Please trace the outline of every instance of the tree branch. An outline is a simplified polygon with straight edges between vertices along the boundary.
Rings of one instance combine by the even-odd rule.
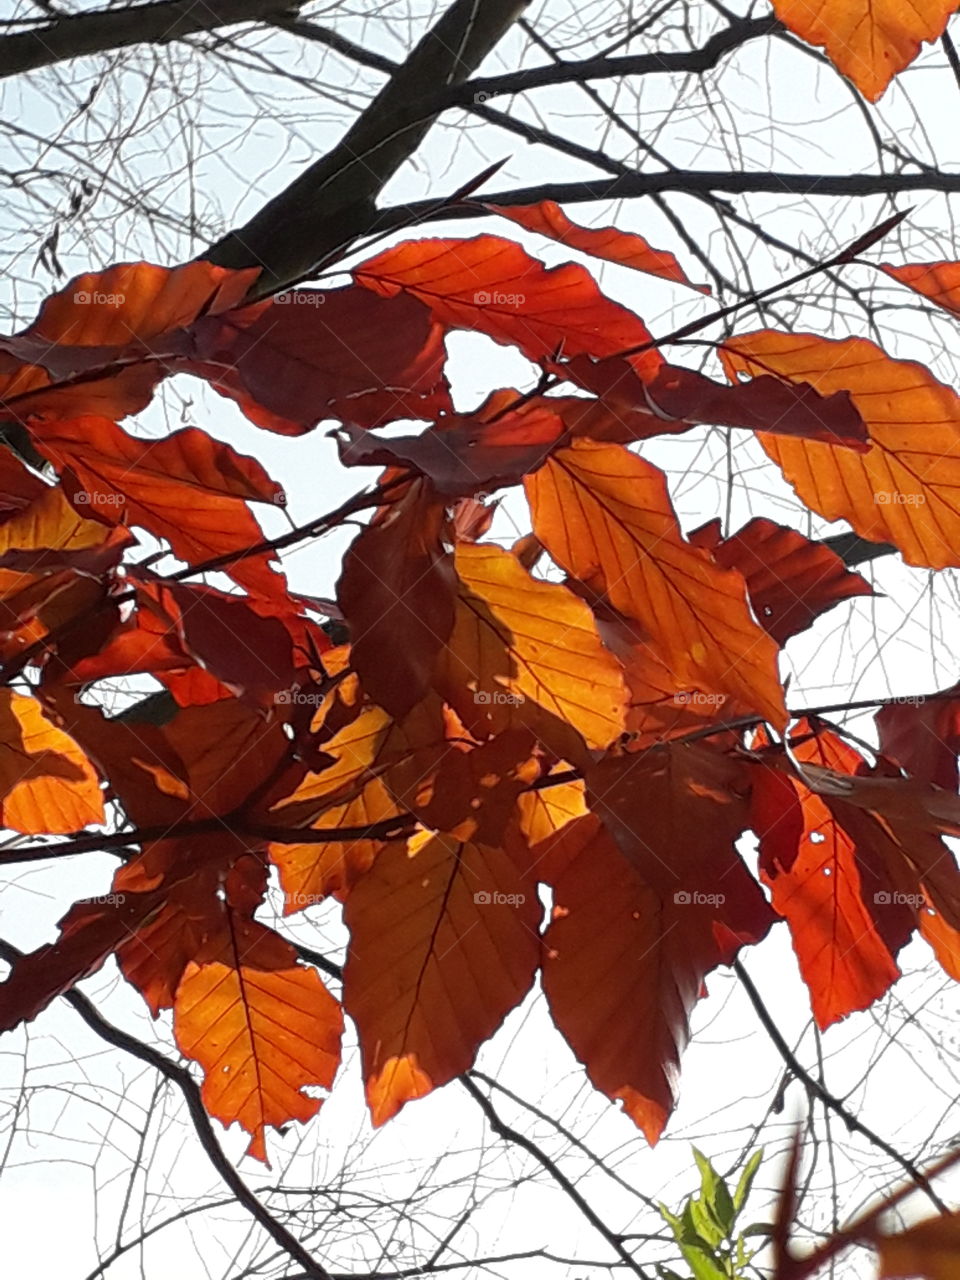
[[[311,166],[240,229],[231,233],[202,256],[218,265],[236,268],[260,265],[264,270],[249,300],[266,295],[303,276],[368,230],[376,215],[374,202],[385,184],[418,147],[443,107],[442,102],[420,109],[423,85],[441,85],[451,93],[472,74],[525,8],[530,0],[454,0],[333,150]]]
[[[712,193],[792,195],[857,198],[894,195],[915,191],[930,191],[951,194],[960,193],[960,174],[950,174],[937,170],[917,173],[807,174],[772,172],[674,170],[651,173],[634,172],[617,177],[595,178],[585,182],[552,183],[472,196],[472,201],[508,205],[529,205],[549,199],[563,205],[648,196],[664,192],[700,195]],[[478,202],[438,208],[436,201],[425,200],[386,208],[380,212],[372,229],[381,234],[420,222],[490,216]]]
[[[848,1131],[858,1133],[894,1161],[928,1197],[941,1213],[948,1212],[946,1204],[934,1190],[928,1178],[913,1161],[903,1155],[884,1139],[863,1123],[801,1065],[780,1032],[741,960],[735,958],[733,967],[760,1021],[791,1074],[802,1083],[808,1094],[814,1096],[827,1108],[841,1119]]]
[[[199,1087],[187,1069],[171,1061],[158,1051],[105,1020],[83,994],[73,990],[61,995],[66,1002],[101,1039],[131,1055],[156,1070],[177,1087],[183,1096],[200,1143],[218,1173],[238,1201],[271,1237],[276,1244],[304,1269],[304,1276],[312,1280],[331,1280],[330,1273],[318,1263],[291,1233],[273,1217],[239,1175],[221,1147],[205,1109]],[[9,942],[0,939],[0,957],[11,965],[23,957],[23,953]]]
[[[0,79],[71,59],[107,53],[137,44],[168,42],[221,27],[268,20],[279,14],[289,14],[299,6],[282,0],[192,0],[158,0],[154,3],[134,5],[120,9],[62,16],[27,30],[0,39]]]

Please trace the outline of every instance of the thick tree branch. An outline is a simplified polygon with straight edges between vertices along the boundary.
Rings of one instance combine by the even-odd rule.
[[[288,16],[300,6],[281,0],[160,0],[154,3],[59,17],[54,20],[0,39],[0,79],[74,58],[107,53],[137,44],[166,42],[222,27],[269,20],[278,15]]]
[[[317,1262],[292,1234],[273,1216],[241,1178],[221,1147],[205,1109],[199,1087],[187,1069],[171,1061],[158,1051],[104,1019],[84,995],[74,990],[63,994],[63,999],[102,1040],[131,1055],[156,1070],[177,1087],[184,1098],[199,1141],[220,1176],[238,1201],[270,1236],[277,1245],[304,1269],[304,1276],[312,1280],[331,1280],[329,1272]],[[9,942],[0,939],[0,957],[11,965],[23,958],[23,953]]]
[[[451,92],[471,75],[523,11],[529,0],[455,0],[360,116],[341,142],[259,211],[247,224],[204,253],[205,259],[226,267],[262,266],[264,271],[252,297],[262,296],[304,276],[330,255],[355,241],[375,219],[375,200],[388,180],[417,149],[443,107],[441,102],[425,110],[409,105],[421,101],[424,85],[439,86]]]

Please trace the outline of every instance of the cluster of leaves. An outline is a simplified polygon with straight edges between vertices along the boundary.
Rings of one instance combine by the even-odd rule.
[[[660,1205],[660,1213],[670,1228],[683,1258],[690,1268],[690,1280],[745,1280],[757,1271],[751,1269],[751,1262],[757,1251],[749,1242],[758,1237],[768,1237],[772,1231],[768,1224],[752,1224],[741,1231],[737,1231],[737,1224],[744,1209],[763,1157],[763,1150],[757,1150],[748,1158],[732,1193],[726,1181],[703,1154],[695,1149],[693,1153],[701,1178],[700,1192],[690,1196],[677,1215]],[[686,1280],[670,1267],[659,1263],[657,1268],[659,1280]]]
[[[39,475],[8,448],[0,456],[0,817],[16,832],[74,836],[48,851],[123,850],[110,894],[73,905],[55,942],[19,960],[0,989],[0,1029],[17,1027],[112,956],[155,1014],[171,1008],[179,1048],[202,1066],[209,1112],[250,1132],[252,1154],[265,1158],[265,1128],[312,1117],[336,1074],[344,1009],[358,1027],[369,1108],[376,1124],[460,1073],[540,975],[554,1021],[598,1088],[619,1101],[653,1143],[671,1114],[689,1019],[709,973],[786,919],[820,1027],[870,1005],[898,978],[897,952],[919,930],[950,974],[960,974],[960,875],[942,837],[960,832],[960,799],[938,785],[956,761],[928,758],[923,710],[902,706],[880,720],[882,753],[869,760],[821,717],[790,718],[777,668],[780,649],[824,612],[871,590],[825,546],[762,518],[725,538],[716,521],[684,537],[661,472],[631,446],[705,422],[753,432],[810,508],[933,568],[960,564],[960,397],[919,365],[893,359],[868,340],[759,330],[719,344],[726,384],[669,363],[639,317],[604,296],[583,266],[545,267],[508,238],[483,236],[405,241],[356,266],[345,288],[293,291],[247,305],[255,275],[197,262],[171,269],[137,263],[82,277],[49,299],[26,331],[0,341],[0,416],[49,466]],[[118,424],[144,409],[165,376],[201,376],[263,429],[295,436],[333,419],[344,465],[383,466],[376,488],[281,538],[265,540],[249,504],[281,502],[283,492],[258,463],[193,427],[150,441]],[[351,937],[340,1002],[290,943],[255,918],[275,867],[291,913],[335,897]],[[465,328],[520,351],[541,373],[534,391],[496,390],[475,413],[455,413],[445,373],[445,336]],[[374,512],[347,552],[332,607],[350,641],[335,645],[318,619],[320,600],[291,593],[275,559],[279,548],[321,534],[364,509]],[[684,282],[678,263],[633,235],[577,228],[554,206],[498,212],[595,255]],[[168,691],[168,715],[108,717],[95,701],[98,681],[149,673]],[[491,489],[523,485],[532,528],[511,550],[482,540],[492,520]],[[956,265],[886,269],[951,308]],[[159,538],[185,567],[161,575],[133,530]],[[736,849],[748,829],[760,839],[759,879]],[[75,834],[105,823],[105,799],[124,815],[117,832]],[[216,569],[232,579],[232,590],[190,581]],[[401,437],[381,429],[408,419],[429,425]],[[552,917],[543,924],[540,886],[553,893]]]

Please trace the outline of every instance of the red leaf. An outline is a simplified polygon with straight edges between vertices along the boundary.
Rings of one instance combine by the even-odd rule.
[[[758,516],[726,540],[721,537],[719,519],[710,522],[689,535],[690,543],[710,551],[721,567],[737,569],[745,578],[751,604],[758,621],[780,645],[810,627],[819,616],[843,600],[862,595],[874,595],[873,589],[859,574],[847,569],[840,557],[822,543],[811,541],[799,533]]]
[[[586,228],[571,221],[555,202],[546,200],[533,205],[513,206],[485,204],[485,208],[508,219],[530,231],[535,232],[584,253],[687,286],[707,294],[711,292],[709,286],[692,284],[672,253],[654,249],[639,235],[621,231],[614,227]]]
[[[290,289],[271,300],[219,316],[201,318],[192,327],[195,355],[182,366],[208,379],[220,393],[237,401],[245,415],[259,426],[288,435],[302,434],[326,417],[373,427],[401,418],[430,419],[452,406],[442,368],[445,358],[442,329],[426,307],[410,296],[381,298],[362,288],[324,290]]]
[[[565,356],[609,356],[650,341],[650,335],[642,321],[626,309],[602,295],[588,272],[572,263],[549,270],[513,242],[486,234],[465,240],[422,240],[403,243],[358,266],[354,272],[357,282],[389,298],[403,291],[423,301],[446,327],[483,332],[501,344],[517,346],[532,362],[544,363],[562,351]],[[663,360],[654,349],[630,359],[630,363],[642,377],[653,376]]]
[[[954,792],[958,791],[958,768],[957,757],[960,750],[960,684],[934,696],[905,698],[881,708],[875,718],[881,750],[914,777]]]
[[[346,465],[410,466],[430,479],[440,495],[457,498],[519,482],[522,477],[538,468],[565,433],[564,423],[551,408],[549,400],[541,399],[537,405],[521,407],[489,421],[494,414],[518,400],[517,392],[498,392],[474,415],[447,418],[418,436],[381,438],[360,428],[344,428],[338,435],[341,461]]]
[[[770,887],[774,909],[787,920],[802,975],[810,993],[813,1012],[820,1029],[875,1003],[901,975],[894,956],[911,931],[913,922],[889,919],[887,923],[897,936],[893,946],[878,927],[874,895],[883,894],[884,879],[879,879],[873,855],[837,823],[825,801],[797,778],[763,767],[754,774],[751,823],[760,841],[760,866],[763,882]],[[795,759],[854,774],[864,763],[861,757],[827,729],[818,729],[815,735],[793,747]],[[805,727],[801,722],[796,731],[802,737]]]
[[[601,438],[626,442],[659,433],[642,416],[634,420],[625,411],[650,413],[663,424],[659,432],[673,432],[697,423],[733,427],[842,445],[862,452],[869,437],[863,420],[845,390],[823,395],[806,382],[787,383],[773,377],[758,377],[749,382],[732,386],[712,381],[697,372],[677,366],[662,365],[655,378],[639,378],[634,369],[621,359],[594,361],[582,357],[568,361],[563,370],[579,385],[601,397],[607,407],[624,414],[620,434],[608,423]]]
[[[129,523],[143,527],[156,536],[168,540],[175,555],[192,565],[225,553],[241,551],[262,541],[263,534],[245,503],[249,500],[277,502],[283,493],[254,459],[243,456],[196,428],[183,429],[157,441],[136,439],[112,422],[100,417],[31,422],[31,431],[39,450],[65,475],[74,504],[85,514],[109,524]],[[283,579],[269,567],[269,556],[262,554],[235,561],[227,570],[240,584],[261,595],[275,595],[283,588]]]
[[[453,627],[456,579],[451,556],[442,539],[446,511],[424,482],[419,482],[386,512],[384,519],[367,527],[352,544],[345,558],[338,590],[338,603],[351,629],[353,663],[369,696],[396,716],[403,717],[419,702],[429,687],[438,653],[446,643]]]

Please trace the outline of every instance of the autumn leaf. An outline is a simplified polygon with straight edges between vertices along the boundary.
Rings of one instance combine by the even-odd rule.
[[[884,755],[895,761],[913,777],[954,792],[958,790],[958,753],[960,749],[960,686],[953,687],[933,695],[909,697],[889,703],[878,711],[875,718],[879,744]]]
[[[586,254],[691,287],[703,293],[711,293],[710,287],[691,282],[672,253],[652,248],[641,236],[611,227],[587,228],[573,222],[554,201],[547,200],[531,205],[508,206],[485,203],[485,209],[508,219],[527,230],[544,236]]]
[[[81,748],[48,718],[37,699],[0,688],[0,788],[3,826],[28,834],[67,834],[104,821],[104,806],[97,775]]]
[[[720,948],[704,925],[701,911],[658,894],[623,856],[595,817],[589,816],[564,828],[543,873],[553,887],[554,907],[551,922],[543,937],[543,986],[554,1022],[584,1066],[593,1085],[620,1103],[651,1145],[656,1144],[676,1103],[680,1058],[689,1038],[689,1019],[707,974],[721,961]]]
[[[718,518],[688,535],[690,542],[709,551],[720,567],[738,570],[744,577],[753,611],[759,622],[779,645],[810,627],[819,616],[842,601],[863,595],[874,595],[873,589],[858,573],[848,570],[839,556],[821,542],[814,542],[795,531],[758,516],[725,540],[722,536]]]
[[[960,317],[960,262],[947,261],[928,263],[899,265],[887,263],[880,264],[880,269],[892,278],[928,298],[946,311]]]
[[[333,895],[344,898],[386,844],[384,839],[352,835],[336,839],[337,828],[356,831],[397,818],[398,828],[403,814],[384,777],[390,766],[402,758],[408,741],[395,733],[392,719],[380,706],[369,706],[322,745],[327,767],[307,773],[292,792],[272,801],[269,816],[274,825],[290,825],[291,831],[316,826],[332,832],[329,841],[271,843],[269,855],[278,868],[286,899],[286,915],[314,905]]]
[[[858,0],[774,0],[774,11],[788,28],[810,44],[824,48],[833,65],[854,83],[869,101],[877,102],[894,76],[906,68],[917,57],[923,42],[932,42],[942,35],[954,6],[947,0],[921,0],[906,7],[891,0],[880,0],[876,3]]]
[[[515,346],[535,363],[547,362],[562,351],[565,356],[610,356],[648,343],[652,337],[642,321],[622,306],[604,297],[587,271],[575,263],[548,269],[513,242],[487,234],[468,239],[410,241],[388,249],[353,270],[356,282],[388,298],[404,292],[426,304],[443,326],[483,333],[502,344]],[[663,361],[654,349],[630,358],[629,364],[643,377],[654,375]]]
[[[455,551],[455,564],[460,583],[454,628],[437,664],[437,688],[473,733],[485,738],[511,727],[528,726],[540,737],[555,741],[561,755],[576,745],[563,726],[568,726],[591,746],[604,748],[622,732],[625,694],[620,671],[613,657],[603,649],[589,608],[564,587],[532,578],[515,557],[496,546],[459,544]]]
[[[699,423],[746,429],[827,442],[863,452],[868,438],[865,424],[846,390],[822,394],[806,382],[785,383],[771,376],[758,376],[749,382],[732,386],[716,382],[695,371],[663,363],[653,377],[640,378],[630,363],[619,357],[597,360],[577,356],[562,365],[564,375],[599,398],[599,405],[568,406],[563,415],[575,435],[625,444],[660,434],[682,432]]]
[[[372,428],[397,419],[430,419],[452,406],[443,372],[445,357],[442,328],[423,304],[405,294],[384,299],[360,287],[327,290],[305,289],[287,290],[271,300],[216,316],[204,316],[192,325],[193,355],[178,366],[208,379],[217,391],[237,401],[244,414],[258,425],[290,436],[303,433],[325,418],[336,418]]]
[[[897,1234],[879,1236],[875,1242],[879,1251],[880,1280],[906,1280],[911,1277],[927,1280],[954,1280],[960,1261],[960,1214],[950,1213],[936,1218],[920,1222]]]
[[[810,335],[765,330],[725,340],[720,354],[729,376],[773,374],[789,382],[806,381],[824,393],[846,388],[868,427],[871,443],[864,454],[822,443],[760,435],[762,445],[807,505],[828,520],[846,519],[860,536],[874,542],[893,542],[909,564],[938,568],[960,564],[960,396],[937,381],[923,365],[892,359],[866,338],[826,339]]]
[[[348,897],[344,915],[351,935],[344,977],[344,1006],[358,1026],[367,1099],[374,1125],[381,1125],[407,1103],[454,1079],[471,1065],[478,1049],[529,991],[539,959],[538,928],[541,912],[534,881],[524,865],[525,847],[515,839],[493,847],[461,842],[452,837],[422,831],[406,845],[389,845]]]
[[[196,428],[187,428],[155,441],[135,439],[114,423],[102,418],[80,418],[69,421],[52,420],[30,424],[37,447],[62,474],[75,506],[102,522],[136,524],[169,541],[174,553],[192,565],[220,555],[243,551],[261,542],[263,535],[246,501],[276,502],[283,493],[255,460],[239,454]],[[276,595],[282,584],[263,553],[232,562],[227,571],[242,585],[262,595]]]
[[[869,847],[861,845],[839,824],[827,804],[800,779],[764,765],[753,774],[750,823],[759,838],[761,879],[770,887],[773,908],[787,920],[802,976],[808,988],[817,1025],[822,1029],[878,1000],[901,975],[894,956],[912,932],[913,922],[908,913],[897,912]],[[800,741],[792,748],[795,759],[852,774],[864,763],[861,756],[825,727],[812,734],[802,721],[794,730]],[[877,918],[885,917],[887,936],[882,933]],[[880,912],[881,905],[895,908]]]
[[[451,416],[417,436],[384,438],[359,428],[347,427],[337,434],[341,461],[348,466],[359,465],[410,466],[429,478],[440,495],[459,497],[518,483],[524,475],[538,468],[567,431],[563,420],[553,408],[551,400],[543,399],[535,405],[523,404],[516,392],[495,393],[475,416]]]
[[[366,527],[347,551],[337,592],[339,605],[352,633],[352,662],[368,695],[395,716],[403,717],[420,701],[428,689],[439,652],[447,642],[454,623],[456,580],[451,552],[445,544],[446,509],[427,482],[421,480],[385,512],[383,519]]]
[[[736,572],[719,568],[705,552],[683,540],[661,471],[622,447],[576,440],[570,448],[557,451],[537,473],[525,481],[536,534],[558,564],[624,615],[640,622],[658,654],[681,683],[725,691],[781,727],[786,724],[783,695],[776,669],[776,647],[750,615],[743,578]]]
[[[118,264],[102,272],[80,275],[45,301],[36,319],[21,335],[0,340],[0,415],[21,422],[31,415],[50,414],[68,418],[96,414],[113,419],[140,411],[149,403],[155,386],[170,370],[164,358],[177,348],[164,338],[192,322],[201,314],[214,315],[240,302],[260,270],[231,271],[198,261],[171,268],[146,263]]]
[[[761,941],[775,919],[760,889],[735,849],[735,842],[748,824],[744,767],[733,758],[698,744],[672,745],[656,751],[599,760],[587,773],[588,803],[591,811],[600,819],[628,863],[661,899],[689,909],[689,924],[712,935],[726,964],[731,963],[741,944]]]
[[[200,1063],[204,1071],[202,1098],[208,1111],[227,1125],[237,1121],[252,1136],[247,1153],[266,1162],[265,1127],[279,1127],[292,1120],[307,1121],[319,1111],[322,1099],[304,1094],[307,1085],[330,1089],[339,1064],[343,1013],[315,970],[298,964],[295,947],[250,917],[232,881],[241,874],[235,868],[221,903],[221,926],[190,961],[177,988],[174,1007],[174,1027],[181,1052]]]

